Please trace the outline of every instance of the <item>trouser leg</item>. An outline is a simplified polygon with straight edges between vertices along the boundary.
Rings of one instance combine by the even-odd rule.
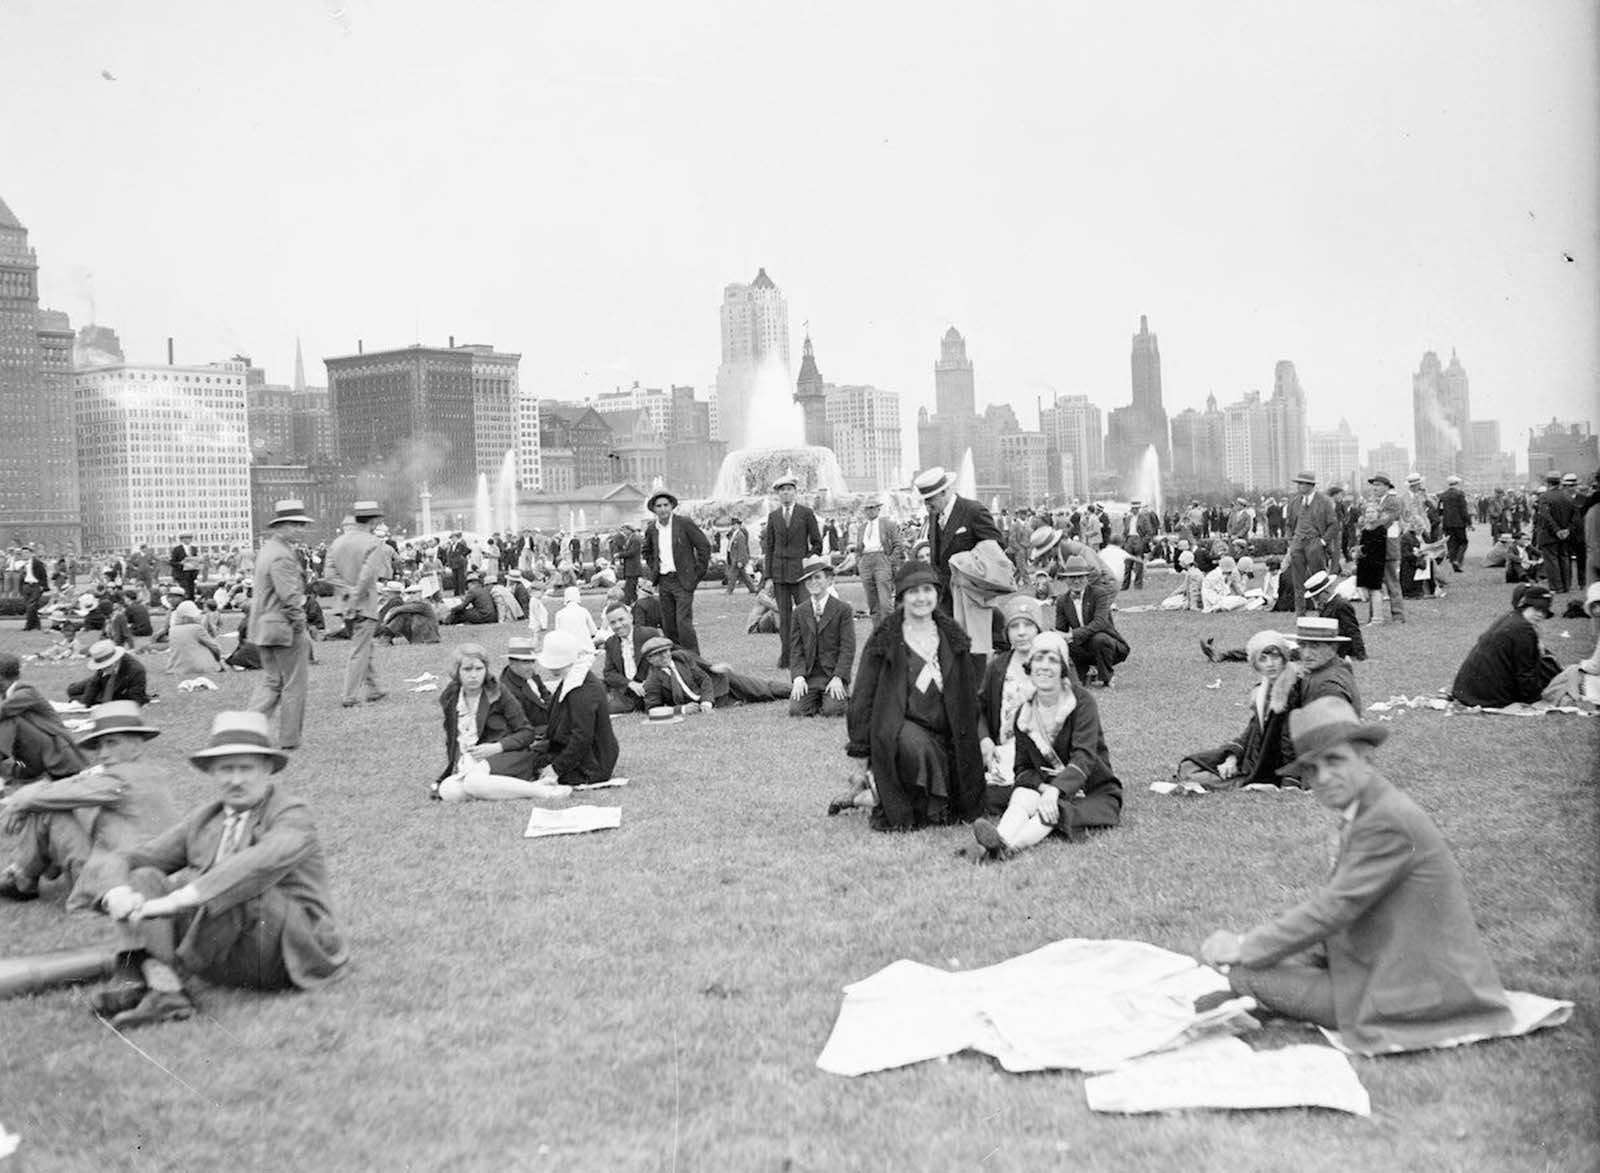
[[[16,837],[17,847],[11,866],[26,887],[34,885],[53,867],[61,869],[70,884],[75,882],[92,849],[92,840],[74,811],[36,811],[24,816],[24,824],[21,834]]]
[[[821,688],[813,686],[809,686],[805,694],[798,698],[791,698],[789,706],[789,716],[794,717],[811,717],[817,715],[821,707],[823,692]]]
[[[686,590],[680,586],[674,591],[674,604],[676,612],[677,643],[682,647],[698,654],[700,649],[694,623],[693,610],[694,596],[692,588]]]
[[[790,657],[789,641],[792,629],[792,617],[793,607],[800,589],[800,584],[779,582],[774,582],[774,593],[777,606],[780,642],[780,651],[777,667],[782,668],[789,667]]]
[[[1305,964],[1283,964],[1261,968],[1232,967],[1228,976],[1230,987],[1236,992],[1254,997],[1263,1009],[1284,1017],[1332,1029],[1338,1027],[1331,976],[1326,968]]]
[[[662,577],[657,584],[658,599],[661,605],[661,620],[663,634],[676,644],[680,643],[678,625],[678,613],[675,595],[678,586],[666,577]]]
[[[359,701],[378,691],[375,673],[372,666],[373,643],[376,630],[376,620],[361,615],[346,619],[351,635],[351,649],[344,680],[343,700],[347,702]]]
[[[1304,595],[1304,583],[1307,577],[1307,552],[1305,547],[1296,545],[1290,549],[1290,571],[1296,614],[1301,616],[1306,612],[1307,604]]]
[[[787,682],[775,680],[771,681],[731,672],[726,675],[728,686],[728,696],[735,701],[743,703],[764,703],[788,698],[790,686]]]
[[[1565,550],[1561,543],[1539,547],[1544,560],[1547,581],[1550,589],[1554,593],[1565,593],[1570,587],[1568,577]]]
[[[1389,603],[1391,619],[1404,619],[1403,594],[1399,579],[1399,559],[1386,559],[1384,573],[1384,589]]]
[[[310,643],[305,633],[297,633],[290,647],[273,649],[279,662],[278,721],[278,741],[280,748],[293,749],[300,744],[306,701]]]
[[[291,985],[283,958],[282,935],[291,904],[279,889],[269,889],[261,895],[220,912],[200,911],[190,922],[177,945],[177,956],[181,972],[198,974],[214,984],[257,989],[280,989]]]

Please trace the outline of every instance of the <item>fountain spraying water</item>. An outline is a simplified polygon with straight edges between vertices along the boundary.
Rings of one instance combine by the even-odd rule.
[[[515,533],[517,529],[517,508],[516,455],[514,450],[508,449],[504,455],[498,475],[496,500],[500,510],[499,529],[506,533]]]
[[[486,537],[493,531],[493,521],[491,500],[487,477],[481,473],[477,476],[477,485],[474,506],[474,528],[479,537]]]
[[[958,495],[972,499],[976,499],[977,494],[975,468],[972,452],[969,446],[965,451],[959,464],[955,479],[954,490]]]
[[[1162,494],[1159,459],[1156,449],[1150,444],[1141,456],[1132,488],[1131,496],[1142,501],[1144,505],[1153,508],[1159,517],[1162,511]]]

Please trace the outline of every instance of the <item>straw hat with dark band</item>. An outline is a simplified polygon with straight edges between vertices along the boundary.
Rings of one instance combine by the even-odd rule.
[[[214,718],[207,748],[189,755],[190,763],[201,769],[207,769],[211,760],[230,756],[253,755],[268,759],[275,774],[288,762],[288,755],[273,745],[266,716],[260,713],[244,711],[223,711]]]

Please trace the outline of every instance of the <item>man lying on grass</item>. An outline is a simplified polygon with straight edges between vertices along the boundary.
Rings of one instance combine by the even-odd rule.
[[[1373,754],[1388,734],[1387,728],[1360,722],[1355,710],[1341,698],[1326,696],[1290,714],[1290,732],[1299,756],[1282,771],[1301,774],[1319,803],[1341,814],[1339,854],[1330,879],[1303,903],[1243,935],[1217,930],[1202,944],[1201,960],[1226,971],[1232,991],[1253,997],[1265,1012],[1339,1031],[1346,1047],[1363,1054],[1422,1049],[1464,1036],[1501,1034],[1512,1024],[1506,996],[1475,924],[1460,871],[1440,832],[1425,812],[1377,770]]]
[[[219,793],[167,831],[112,858],[118,881],[101,901],[113,919],[126,924],[124,947],[139,965],[90,998],[93,1009],[119,1029],[189,1018],[195,1008],[187,987],[195,975],[216,984],[263,989],[312,988],[338,976],[348,958],[342,935],[334,923],[322,850],[307,805],[277,787],[272,777],[289,759],[274,747],[265,716],[254,712],[221,712],[214,720],[208,747],[189,756],[191,763],[211,776]]]

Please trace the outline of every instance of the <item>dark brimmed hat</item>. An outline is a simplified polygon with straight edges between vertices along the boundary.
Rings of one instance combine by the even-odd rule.
[[[1512,594],[1512,608],[1518,611],[1528,607],[1539,608],[1547,618],[1552,615],[1554,602],[1553,594],[1547,586],[1541,583],[1524,583],[1515,587]]]
[[[100,738],[111,735],[127,735],[149,739],[160,735],[160,730],[146,724],[142,716],[140,705],[133,701],[111,701],[93,707],[90,716],[93,726],[77,737],[77,744],[81,746],[91,745]]]
[[[508,640],[507,647],[507,660],[526,661],[534,661],[537,656],[536,640],[528,637],[513,637]]]
[[[1066,576],[1071,577],[1086,576],[1090,574],[1092,568],[1088,560],[1080,555],[1072,554],[1062,566],[1062,573]]]
[[[1290,733],[1297,757],[1276,772],[1281,776],[1296,776],[1309,764],[1310,760],[1336,745],[1348,743],[1356,743],[1377,746],[1387,739],[1390,730],[1382,726],[1362,722],[1347,700],[1331,696],[1317,699],[1291,712],[1289,717]]]
[[[205,770],[212,759],[241,755],[254,755],[268,759],[275,774],[288,762],[288,755],[273,745],[267,719],[264,714],[250,711],[225,711],[217,714],[213,721],[207,748],[189,755],[190,762],[198,768]]]
[[[895,597],[897,601],[911,588],[924,585],[930,585],[942,591],[942,586],[939,576],[932,566],[913,559],[904,564],[896,575],[894,582]]]
[[[655,491],[647,500],[646,505],[647,510],[652,511],[658,500],[667,500],[675,510],[679,504],[679,499],[669,491],[663,489]]]
[[[274,517],[266,523],[270,527],[285,524],[315,524],[313,519],[305,513],[305,507],[303,501],[296,499],[284,499],[276,502],[274,506]]]
[[[382,517],[386,514],[380,504],[373,500],[361,500],[355,502],[352,507],[351,514],[355,520],[361,521]]]
[[[820,556],[812,556],[805,559],[803,563],[800,581],[804,581],[818,574],[833,574],[833,566],[828,558]]]
[[[1386,474],[1380,473],[1376,473],[1368,478],[1367,484],[1380,484],[1389,489],[1395,488],[1393,481]]]
[[[1315,485],[1317,479],[1315,473],[1309,470],[1305,470],[1298,473],[1294,479],[1295,483],[1300,484],[1304,484]]]

